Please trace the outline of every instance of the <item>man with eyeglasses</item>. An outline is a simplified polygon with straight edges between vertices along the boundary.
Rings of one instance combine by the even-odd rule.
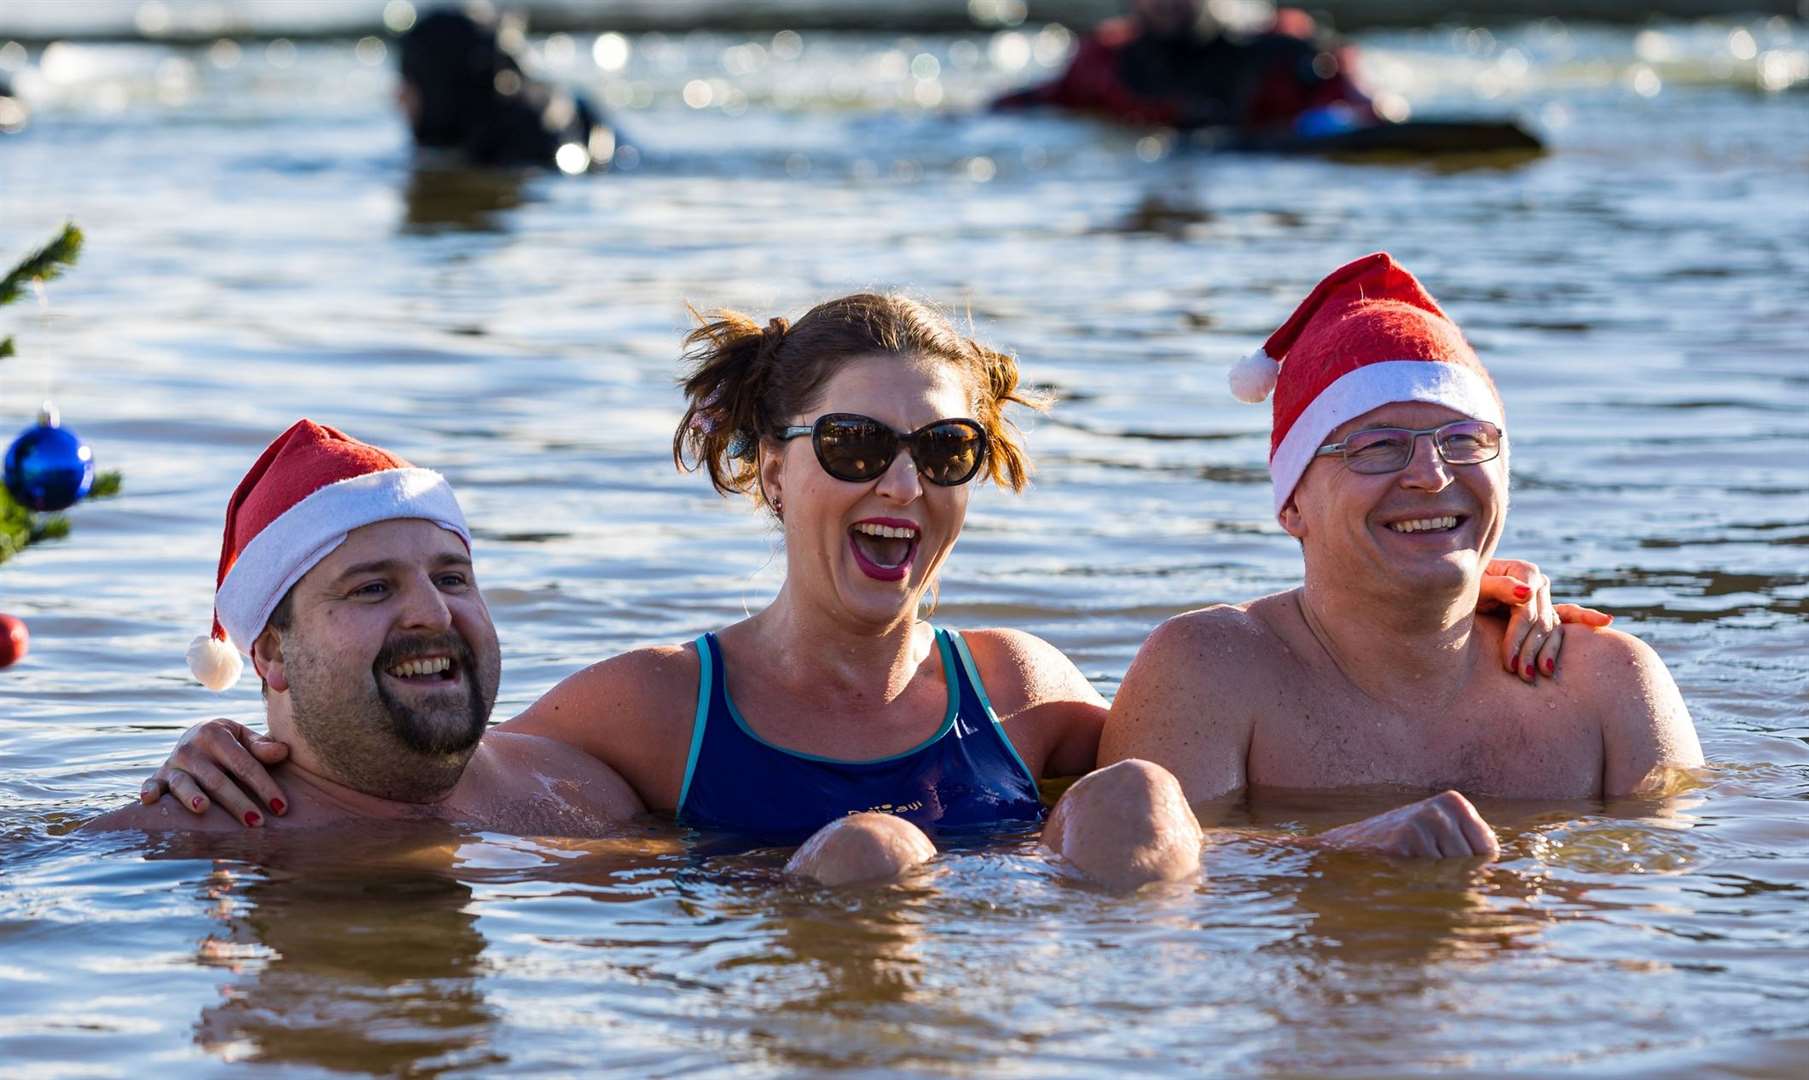
[[[1442,792],[1429,799],[1320,835],[1325,842],[1431,857],[1494,855],[1499,844],[1466,795],[1519,799],[1604,798],[1662,792],[1703,759],[1690,716],[1664,664],[1647,645],[1571,608],[1567,619],[1586,622],[1515,658],[1512,675],[1495,658],[1507,647],[1503,622],[1476,613],[1481,578],[1502,534],[1508,506],[1508,444],[1503,406],[1493,382],[1460,333],[1418,281],[1383,252],[1344,266],[1322,282],[1257,355],[1233,368],[1232,386],[1239,399],[1257,403],[1274,391],[1271,467],[1275,513],[1304,551],[1305,581],[1293,590],[1236,605],[1215,606],[1177,616],[1158,628],[1140,650],[1117,694],[1101,743],[1100,764],[1140,757],[1172,770],[1195,807],[1238,798],[1252,790],[1394,789]],[[1562,678],[1553,678],[1560,642],[1564,650]]]

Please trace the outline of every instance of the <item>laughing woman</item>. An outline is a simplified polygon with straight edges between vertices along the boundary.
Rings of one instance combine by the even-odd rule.
[[[796,842],[831,822],[848,821],[803,849],[795,868],[824,877],[858,876],[932,851],[921,830],[1039,820],[1038,778],[1091,770],[1106,703],[1064,655],[1030,634],[1008,630],[954,632],[933,627],[917,615],[962,529],[973,479],[988,478],[1017,490],[1028,481],[1028,460],[1004,409],[1038,402],[1019,391],[1016,362],[959,334],[939,313],[910,299],[861,293],[820,304],[792,326],[722,312],[689,335],[686,413],[673,442],[679,464],[706,472],[719,492],[749,496],[772,514],[783,532],[787,574],[774,602],[746,620],[680,645],[638,650],[596,665],[566,680],[510,724],[572,742],[617,767],[654,808],[674,808],[681,823]]]
[[[673,812],[683,824],[802,845],[791,869],[830,882],[885,876],[934,854],[925,830],[1041,820],[1037,780],[1092,770],[1107,704],[1063,653],[1028,633],[1006,629],[951,631],[923,622],[918,613],[962,530],[973,481],[986,478],[1017,491],[1027,483],[1029,460],[1005,409],[1041,403],[1020,389],[1016,361],[961,335],[939,312],[906,297],[859,293],[820,304],[792,325],[724,312],[689,335],[686,412],[672,447],[680,466],[704,471],[719,492],[749,497],[773,515],[784,536],[786,577],[773,603],[749,618],[689,642],[638,649],[592,665],[565,680],[502,728],[566,741],[615,768],[653,810]],[[1084,823],[1094,838],[1111,832],[1110,849],[1141,858],[1139,873],[1170,877],[1197,865],[1199,834],[1171,776],[1152,766],[1127,761],[1088,780],[1107,787],[1123,821]],[[215,798],[243,800],[233,776],[267,798],[276,789],[235,735],[266,761],[281,752],[238,726],[218,721],[196,728],[145,791],[153,800],[167,781],[187,806],[200,791],[186,770],[192,762],[218,786]],[[1049,836],[1057,850],[1080,830],[1058,814]],[[1156,836],[1147,823],[1179,820],[1186,826]],[[1538,635],[1555,624],[1546,601]]]

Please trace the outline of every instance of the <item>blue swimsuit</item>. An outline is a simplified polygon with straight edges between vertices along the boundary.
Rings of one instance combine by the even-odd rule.
[[[937,629],[935,634],[949,688],[947,713],[937,731],[915,748],[893,756],[863,761],[845,761],[785,749],[766,742],[750,729],[729,698],[720,647],[713,633],[696,639],[701,671],[692,739],[677,815],[682,824],[780,840],[798,840],[846,814],[872,810],[893,813],[927,829],[1037,821],[1042,813],[1037,784],[1008,739],[989,702],[969,650],[960,635]]]

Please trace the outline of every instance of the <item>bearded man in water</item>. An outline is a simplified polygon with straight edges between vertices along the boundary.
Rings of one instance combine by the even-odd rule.
[[[248,653],[263,683],[270,740],[250,742],[262,754],[294,804],[269,796],[282,829],[337,826],[359,819],[439,821],[491,831],[539,835],[602,835],[643,808],[637,796],[613,769],[549,738],[485,731],[501,674],[498,640],[473,572],[468,529],[450,487],[442,476],[304,419],[269,446],[234,493],[227,512],[212,633],[190,649],[190,668],[213,690],[231,686],[242,668],[237,649]],[[88,829],[227,831],[266,822],[254,804],[222,806],[190,787],[152,803],[121,808],[87,824]]]
[[[1234,393],[1252,403],[1275,392],[1271,464],[1275,514],[1303,550],[1306,579],[1296,589],[1240,604],[1209,607],[1171,618],[1145,642],[1123,681],[1102,735],[1100,763],[1142,758],[1171,770],[1194,807],[1263,789],[1320,790],[1363,787],[1445,792],[1395,811],[1321,834],[1320,841],[1428,856],[1494,855],[1497,839],[1464,794],[1519,799],[1607,798],[1665,791],[1677,773],[1704,763],[1693,724],[1666,667],[1651,648],[1628,634],[1586,625],[1515,661],[1518,678],[1492,660],[1503,651],[1504,624],[1476,612],[1481,577],[1505,526],[1508,503],[1508,448],[1504,410],[1493,382],[1457,328],[1415,278],[1382,252],[1344,266],[1322,282],[1257,355],[1232,371]],[[1564,676],[1534,690],[1535,674],[1553,675],[1557,642],[1564,642]]]

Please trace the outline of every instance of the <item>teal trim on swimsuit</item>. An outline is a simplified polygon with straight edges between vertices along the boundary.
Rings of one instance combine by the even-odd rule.
[[[876,764],[899,759],[915,754],[936,743],[952,730],[960,702],[959,685],[955,676],[956,657],[952,654],[948,632],[934,630],[941,654],[949,697],[946,714],[938,729],[921,743],[897,754],[871,759],[843,759],[816,755],[776,745],[763,738],[751,729],[732,700],[725,680],[722,694],[734,721],[749,738],[780,753],[800,759],[833,764],[852,765]],[[694,765],[699,744],[694,733],[692,760]],[[708,702],[700,696],[700,718]],[[703,730],[700,722],[696,731]],[[700,642],[700,650],[706,647]]]
[[[705,639],[701,636],[693,642],[700,661],[700,671],[698,697],[690,746],[679,799],[675,809],[675,818],[681,820],[701,749],[709,712],[710,692],[713,682],[713,667],[711,652]]]
[[[980,675],[978,665],[973,659],[963,636],[957,632],[951,635],[962,664],[981,703],[996,730],[1001,741],[1034,787],[1038,782],[1036,777],[1027,766],[1011,741],[991,703]]]

